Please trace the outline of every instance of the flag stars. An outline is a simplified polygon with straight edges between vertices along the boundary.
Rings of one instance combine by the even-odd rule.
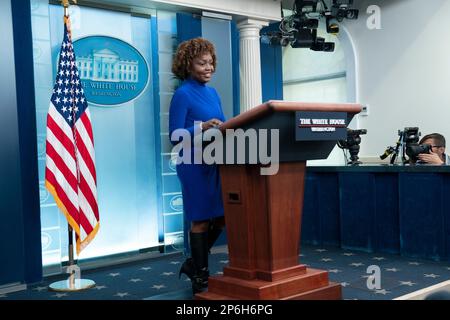
[[[415,285],[417,284],[410,281],[399,281],[400,283],[400,285],[411,286]]]

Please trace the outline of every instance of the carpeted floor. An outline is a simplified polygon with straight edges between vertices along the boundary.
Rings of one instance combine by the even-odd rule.
[[[344,250],[334,247],[303,246],[300,261],[311,267],[329,271],[330,280],[341,283],[343,287],[343,298],[350,300],[389,300],[450,279],[450,262],[437,262],[426,260],[421,260],[386,254],[372,254],[356,251]],[[27,290],[0,295],[0,300],[143,300],[179,300],[191,299],[190,280],[183,276],[178,280],[178,272],[184,257],[180,254],[169,254],[148,260],[82,272],[82,278],[94,280],[97,284],[94,288],[79,292],[66,293],[49,291],[47,286],[55,281],[66,279],[66,275],[44,279],[42,283],[29,287]],[[225,247],[217,247],[213,252],[210,259],[210,274],[221,274],[222,269],[229,262]],[[368,266],[379,266],[381,273],[381,289],[375,289],[371,290],[367,288]]]

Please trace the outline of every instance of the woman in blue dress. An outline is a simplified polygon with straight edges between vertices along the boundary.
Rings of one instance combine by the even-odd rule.
[[[224,212],[222,200],[220,175],[217,166],[203,163],[194,163],[194,148],[190,148],[191,164],[183,163],[177,164],[177,172],[182,188],[184,213],[186,220],[191,222],[189,237],[191,252],[191,258],[186,259],[181,267],[179,275],[186,274],[191,280],[194,294],[206,290],[209,276],[208,261],[209,251],[219,236],[224,226]],[[178,48],[172,66],[172,71],[176,77],[183,81],[182,85],[176,90],[172,98],[169,115],[169,134],[174,145],[183,140],[172,137],[172,133],[178,129],[188,130],[193,147],[194,133],[198,133],[220,125],[225,120],[220,99],[215,89],[205,84],[210,81],[216,66],[216,58],[214,46],[207,40],[200,37],[181,43]]]

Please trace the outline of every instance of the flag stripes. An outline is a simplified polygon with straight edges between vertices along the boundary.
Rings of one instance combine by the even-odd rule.
[[[95,236],[99,227],[99,214],[97,194],[94,144],[93,133],[90,114],[75,62],[75,56],[68,26],[68,19],[66,17],[64,27],[64,38],[61,48],[57,75],[47,117],[46,162],[45,178],[47,188],[53,196],[58,206],[66,217],[76,234],[77,254],[83,250]]]

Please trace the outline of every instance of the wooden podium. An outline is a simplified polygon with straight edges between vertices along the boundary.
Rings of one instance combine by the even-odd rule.
[[[316,118],[321,115],[340,115],[346,118],[345,125],[330,125],[329,128],[340,128],[341,134],[355,114],[361,112],[361,106],[356,104],[328,104],[269,101],[227,121],[220,128],[224,133],[226,129],[279,129],[279,169],[276,175],[260,175],[261,163],[228,164],[220,165],[220,169],[229,251],[229,265],[223,269],[223,276],[210,276],[208,291],[197,294],[194,298],[211,300],[234,299],[256,300],[265,299],[341,299],[341,285],[329,281],[327,271],[308,268],[299,262],[299,248],[306,164],[306,160],[326,158],[332,150],[338,139],[330,138],[328,131],[319,131],[310,137],[298,137],[299,117],[307,118],[309,113]],[[314,124],[305,124],[306,133],[313,130]],[[316,128],[325,128],[323,123]]]

